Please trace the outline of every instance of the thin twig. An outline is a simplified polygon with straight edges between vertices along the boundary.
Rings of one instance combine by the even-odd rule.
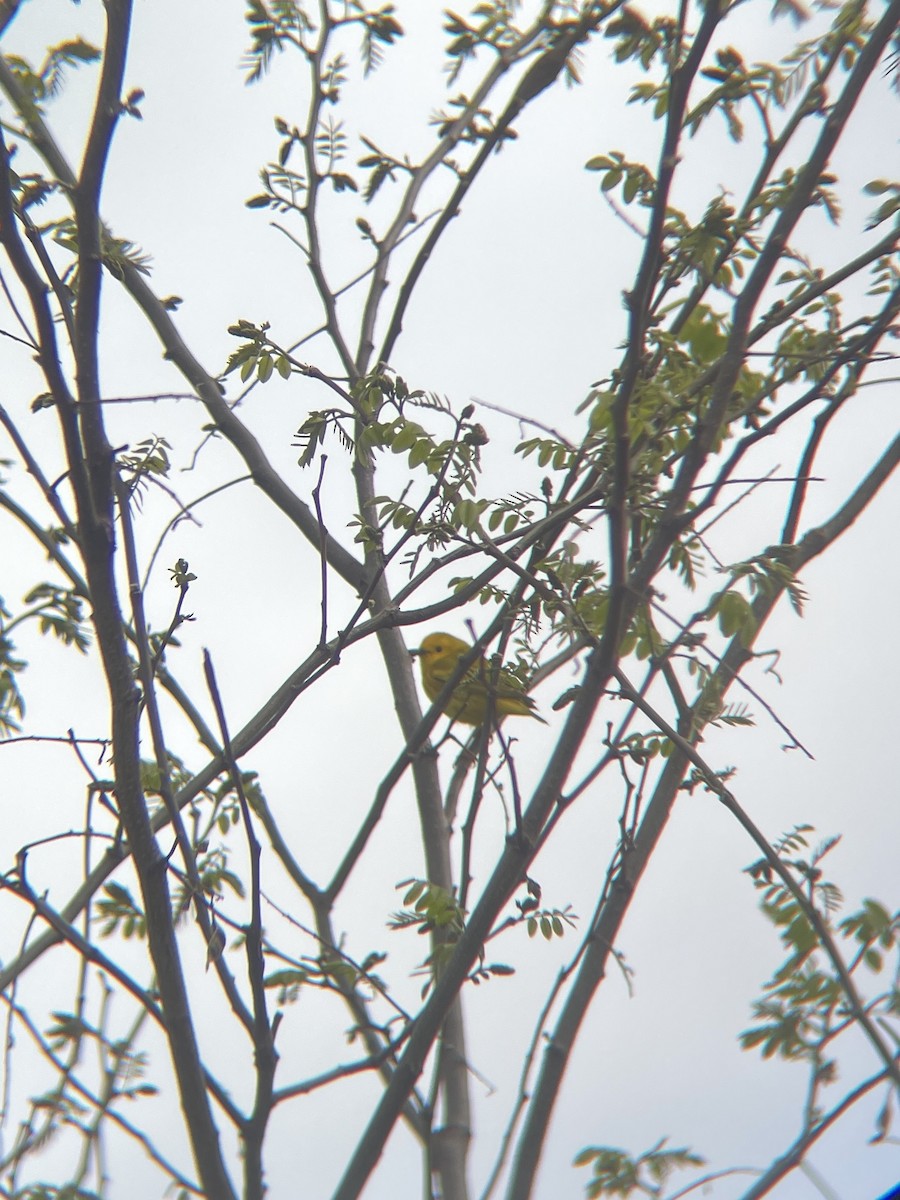
[[[323,454],[320,460],[320,466],[318,480],[312,491],[312,495],[316,516],[320,531],[319,551],[320,555],[321,619],[319,645],[324,646],[327,641],[328,587],[328,564],[326,551],[327,531],[322,513],[321,502],[321,491],[327,460],[327,456]]]

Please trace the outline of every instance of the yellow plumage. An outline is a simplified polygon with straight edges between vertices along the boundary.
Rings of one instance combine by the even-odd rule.
[[[511,715],[527,715],[546,723],[537,713],[533,701],[523,690],[519,680],[507,670],[501,669],[496,676],[482,656],[473,663],[455,686],[442,711],[454,721],[475,726],[482,725],[492,712],[496,718]],[[433,633],[426,636],[418,650],[413,652],[420,660],[423,689],[429,700],[434,701],[457,670],[460,660],[471,652],[473,646],[447,633]]]

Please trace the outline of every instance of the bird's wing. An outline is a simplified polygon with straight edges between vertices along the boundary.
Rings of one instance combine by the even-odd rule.
[[[520,698],[529,703],[533,703],[524,691],[523,685],[517,676],[513,675],[510,671],[503,669],[499,674],[493,689],[498,696]]]

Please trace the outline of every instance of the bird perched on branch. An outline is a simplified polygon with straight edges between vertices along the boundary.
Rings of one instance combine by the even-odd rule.
[[[483,657],[478,657],[456,684],[443,707],[443,712],[454,721],[475,726],[483,725],[491,713],[497,718],[510,715],[527,715],[547,724],[535,710],[534,701],[525,693],[520,681],[506,668],[496,673]],[[411,653],[420,659],[423,689],[429,700],[434,701],[457,670],[460,661],[472,651],[472,646],[447,633],[433,633],[426,636],[419,648]]]

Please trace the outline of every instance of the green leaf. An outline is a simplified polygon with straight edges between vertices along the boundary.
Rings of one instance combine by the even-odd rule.
[[[418,467],[428,460],[433,448],[433,445],[428,438],[423,438],[415,443],[410,451],[408,461],[408,465],[412,468]]]
[[[409,449],[414,446],[420,434],[420,428],[410,423],[404,423],[392,440],[390,447],[393,453],[401,453]]]
[[[757,625],[751,605],[743,595],[733,590],[728,590],[719,597],[715,607],[722,633],[728,637],[738,636],[744,645],[749,645],[756,633]]]

